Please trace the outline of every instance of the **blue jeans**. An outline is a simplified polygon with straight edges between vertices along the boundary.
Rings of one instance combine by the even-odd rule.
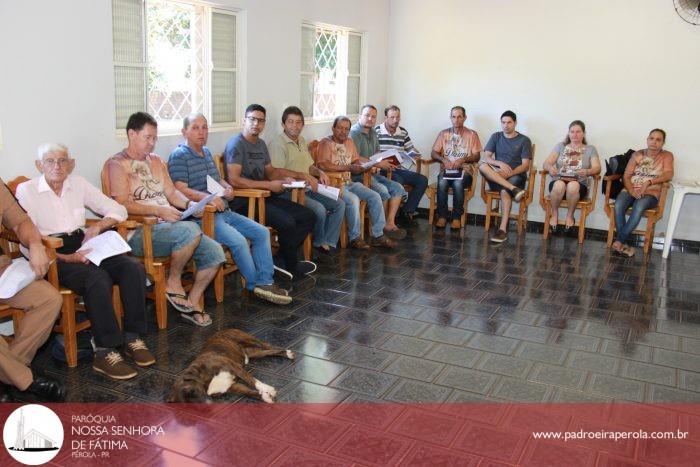
[[[271,251],[269,230],[264,226],[244,216],[228,209],[215,215],[215,234],[216,240],[229,249],[238,268],[246,283],[246,288],[251,291],[258,285],[269,285],[273,283],[274,266]],[[247,240],[251,242],[250,247]]]
[[[402,169],[393,170],[392,180],[402,185],[408,185],[412,187],[411,191],[408,193],[408,197],[403,207],[404,212],[410,214],[414,214],[428,186],[428,180],[426,176],[410,170]]]
[[[179,221],[172,223],[159,223],[152,226],[152,236],[153,256],[158,257],[169,257],[173,252],[181,249],[201,235],[200,241],[192,256],[198,270],[208,269],[217,266],[225,261],[224,253],[220,244],[202,233],[200,228],[195,222],[185,221]],[[144,256],[142,233],[144,229],[140,228],[135,233],[128,241],[133,254],[140,257]]]
[[[394,181],[390,180],[382,175],[372,175],[370,178],[370,188],[374,191],[378,193],[383,201],[386,201],[392,198],[404,197],[407,193],[401,184]],[[363,181],[363,175],[355,175],[352,177],[352,181],[362,183]]]
[[[383,202],[381,196],[376,192],[359,182],[351,182],[343,187],[343,191],[342,200],[346,203],[346,207],[345,211],[348,224],[348,236],[351,241],[360,237],[360,215],[359,208],[360,200],[366,201],[368,206],[371,223],[371,236],[377,238],[383,236],[383,230],[386,224]]]
[[[452,219],[458,219],[462,216],[464,209],[464,188],[470,186],[472,182],[472,175],[465,171],[462,179],[455,180],[445,179],[444,180],[442,170],[438,177],[437,204],[437,213],[439,218],[447,218],[448,210],[448,191],[451,186],[453,190],[453,202]]]
[[[658,199],[651,195],[644,195],[638,199],[635,198],[625,190],[622,190],[618,196],[615,203],[615,219],[617,231],[617,235],[616,240],[623,244],[627,244],[628,239],[641,220],[643,212],[648,209],[652,209],[658,205]],[[632,211],[627,221],[625,218],[626,211],[632,205]]]
[[[313,246],[318,247],[325,245],[336,247],[340,236],[340,229],[345,211],[345,203],[341,200],[334,200],[325,196],[309,190],[305,191],[305,201],[304,206],[312,210],[316,216],[316,220],[313,231]],[[291,199],[291,192],[287,191],[280,196]]]

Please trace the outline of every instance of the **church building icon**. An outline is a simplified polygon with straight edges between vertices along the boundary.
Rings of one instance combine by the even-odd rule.
[[[8,449],[19,451],[45,451],[58,450],[60,447],[57,442],[33,428],[25,433],[24,415],[21,409],[20,414],[17,424],[17,432],[14,446]]]

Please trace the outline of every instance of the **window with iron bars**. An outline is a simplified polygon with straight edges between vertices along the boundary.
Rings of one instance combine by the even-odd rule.
[[[211,127],[236,125],[239,116],[238,101],[240,77],[237,31],[239,17],[238,12],[216,9],[194,0],[112,0],[116,129],[123,129],[130,114],[142,110],[149,111],[159,122],[159,126],[166,131],[179,129],[183,118],[193,112],[203,112],[207,117]]]
[[[338,27],[325,25],[303,24],[302,29],[300,106],[305,115],[317,120],[330,119],[340,114],[353,115],[359,113],[360,106],[362,78],[362,37],[361,33]]]

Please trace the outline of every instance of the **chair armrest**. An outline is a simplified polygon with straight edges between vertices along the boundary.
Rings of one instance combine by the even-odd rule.
[[[120,230],[121,229],[129,230],[133,230],[140,227],[140,223],[132,219],[128,219],[124,221],[119,222],[112,226],[112,229]],[[86,226],[91,226],[99,222],[102,219],[86,219]]]
[[[603,179],[605,182],[617,180],[622,178],[622,175],[618,174],[614,174],[612,175],[604,176]]]
[[[53,249],[57,249],[63,246],[63,240],[60,238],[53,237],[47,236],[42,236],[42,243],[45,247]]]
[[[234,189],[233,192],[234,196],[250,198],[263,198],[271,196],[271,192],[267,190],[257,189]]]
[[[136,229],[140,225],[154,225],[158,223],[158,219],[154,216],[136,215],[129,215],[127,222],[134,222],[136,225]]]

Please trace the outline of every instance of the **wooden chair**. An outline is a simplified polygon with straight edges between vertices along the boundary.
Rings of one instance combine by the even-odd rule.
[[[536,145],[532,144],[531,151],[530,168],[529,166],[527,185],[527,194],[519,203],[513,203],[513,207],[517,204],[518,208],[517,214],[511,211],[509,218],[517,220],[517,231],[519,235],[523,233],[527,226],[527,218],[528,208],[533,200],[536,173],[535,156]],[[486,205],[485,222],[485,231],[489,231],[492,217],[500,218],[503,214],[499,211],[501,196],[500,191],[487,190],[487,182],[486,178],[482,176],[481,189],[481,197],[484,201]]]
[[[47,280],[60,292],[62,299],[61,312],[58,323],[54,326],[53,331],[64,335],[64,345],[67,364],[70,368],[77,366],[77,333],[92,326],[87,318],[79,323],[76,322],[76,311],[86,311],[84,305],[78,303],[78,295],[71,290],[59,284],[56,261],[56,250],[64,245],[61,239],[53,237],[41,237],[51,262],[47,276]],[[19,241],[12,231],[3,231],[0,244],[5,252],[13,258],[21,256],[19,249]],[[121,328],[123,311],[118,285],[114,285],[112,291],[112,303],[116,319]],[[127,221],[118,224],[115,228],[124,238],[128,229],[134,229],[139,226],[134,222]],[[14,194],[18,185],[30,179],[20,176],[7,183],[8,188]],[[13,319],[15,326],[19,326],[20,322],[13,312]],[[99,221],[93,219],[86,219],[86,226]]]
[[[639,235],[643,235],[644,239],[643,250],[645,255],[649,252],[653,243],[655,224],[663,218],[668,190],[670,186],[669,183],[662,184],[658,205],[654,208],[643,211],[643,217],[646,218],[646,228],[643,230],[636,230],[632,233]],[[605,184],[605,199],[604,208],[609,220],[609,227],[607,239],[607,246],[611,248],[613,241],[615,232],[617,228],[615,218],[615,200],[610,197],[611,192],[612,182],[621,178],[621,175],[612,175],[603,177]],[[631,207],[627,212],[631,213]]]
[[[144,257],[133,256],[144,264],[145,271],[153,284],[153,289],[145,295],[155,303],[156,318],[158,329],[165,329],[167,325],[166,273],[170,263],[170,257],[155,257],[153,253],[152,238],[152,228],[158,222],[156,217],[151,216],[129,215],[129,220],[134,222],[127,227],[131,231],[139,227],[143,229],[142,234]],[[213,232],[213,215],[216,209],[207,205],[202,220],[202,232],[208,231]],[[101,175],[102,190],[108,197],[111,193],[108,172],[103,168]],[[183,281],[183,286],[186,291],[191,289],[192,281]],[[217,295],[217,301],[221,302],[224,298],[222,293],[221,301]],[[194,275],[194,267],[190,266],[190,269]]]
[[[463,165],[463,170],[469,170],[472,176],[472,181],[470,185],[464,188],[464,198],[463,213],[460,220],[462,228],[466,225],[466,219],[468,203],[474,196],[476,190],[477,170],[475,169],[476,163],[467,163]],[[437,193],[438,189],[437,182],[430,184],[426,190],[426,194],[430,202],[429,207],[429,225],[433,225],[435,212],[437,201]],[[431,164],[440,162],[433,159],[428,160],[423,160],[419,168],[428,167],[428,177]],[[450,187],[447,194],[453,194],[453,189]]]
[[[578,227],[578,243],[582,245],[585,235],[585,226],[587,217],[595,208],[600,178],[600,175],[593,175],[593,187],[588,192],[588,198],[580,199],[576,205],[576,209],[580,211],[580,218],[573,225]],[[545,170],[540,170],[540,205],[545,212],[544,229],[543,235],[546,240],[549,236],[549,224],[552,213],[552,208],[549,195],[545,195],[546,182],[549,172]],[[568,208],[569,205],[567,200],[563,199],[560,204],[560,208]],[[558,225],[565,225],[566,221],[559,218]]]

